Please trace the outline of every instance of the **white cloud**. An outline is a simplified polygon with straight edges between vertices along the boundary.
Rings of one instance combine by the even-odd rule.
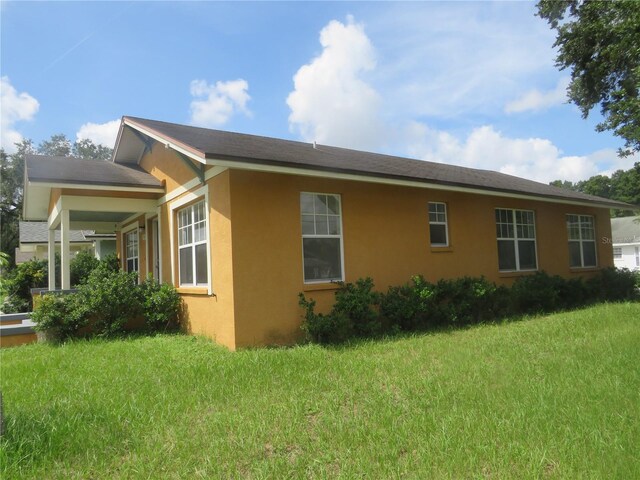
[[[14,144],[21,141],[23,137],[15,128],[16,122],[32,120],[39,109],[39,102],[32,96],[25,92],[18,93],[11,83],[7,75],[0,78],[0,103],[1,107],[0,124],[0,145],[8,153],[14,153],[16,149]]]
[[[193,80],[190,85],[190,94],[197,99],[191,101],[191,123],[196,126],[209,127],[218,127],[224,124],[236,113],[243,113],[248,116],[252,115],[246,106],[251,97],[248,93],[248,82],[242,78],[236,80],[223,82],[219,81],[212,85],[203,80]]]
[[[352,17],[348,17],[346,24],[333,20],[320,31],[320,41],[323,51],[308,64],[302,66],[293,77],[294,89],[287,98],[287,104],[291,110],[289,120],[290,130],[298,132],[304,140],[354,148],[372,148],[379,144],[382,130],[379,118],[381,99],[375,89],[365,81],[364,75],[376,67],[376,53],[361,24],[356,24]]]
[[[537,89],[533,89],[527,92],[516,100],[511,101],[506,104],[505,109],[505,113],[516,113],[528,111],[538,112],[563,103],[567,102],[567,88],[570,81],[569,77],[564,77],[559,80],[557,85],[553,90],[542,92]]]
[[[95,144],[99,144],[110,148],[114,147],[121,121],[117,119],[102,124],[98,124],[89,122],[82,125],[76,135],[77,140],[89,139]]]
[[[535,138],[508,138],[491,126],[476,127],[463,141],[449,133],[431,128],[422,123],[414,122],[408,127],[406,134],[409,155],[413,157],[436,162],[497,171],[545,183],[558,179],[574,181],[583,180],[597,174],[607,174],[620,168],[628,169],[634,164],[634,157],[620,158],[613,149],[600,150],[584,156],[565,156],[549,139]]]

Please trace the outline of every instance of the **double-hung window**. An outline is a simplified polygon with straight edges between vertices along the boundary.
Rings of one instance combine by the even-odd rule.
[[[178,235],[178,247],[179,281],[180,286],[208,286],[207,247],[207,225],[204,199],[194,204],[181,209],[177,211]]]
[[[135,229],[125,234],[125,248],[126,272],[138,272],[139,268],[139,253],[138,230],[136,227]]]
[[[441,202],[429,202],[429,216],[430,238],[431,246],[436,247],[445,247],[449,245],[448,238],[447,213],[446,204]]]
[[[535,221],[534,211],[508,209],[495,209],[499,267],[499,271],[516,271],[537,270]]]
[[[308,193],[303,192],[300,197],[302,236],[304,283],[317,283],[343,280],[342,241],[341,200],[339,195],[332,194]]]
[[[622,247],[613,247],[613,255],[614,259],[622,259]]]
[[[594,216],[570,214],[566,216],[567,223],[569,246],[570,267],[574,268],[587,267],[595,267],[597,263],[594,220]]]

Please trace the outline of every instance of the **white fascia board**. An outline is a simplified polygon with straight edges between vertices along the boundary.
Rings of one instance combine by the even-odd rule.
[[[87,196],[76,196],[62,195],[60,199],[63,210],[89,211],[102,212],[148,212],[155,211],[157,204],[157,200],[153,199],[137,199],[113,197]]]
[[[134,192],[157,193],[164,193],[164,187],[138,187],[116,186],[94,184],[60,183],[38,182],[29,182],[29,186],[33,186],[50,188],[94,190],[111,191]]]
[[[113,163],[115,163],[115,158],[118,151],[122,136],[124,128],[124,123],[123,118],[121,118],[121,122],[119,128],[115,144],[112,152],[111,161]]]
[[[454,186],[427,182],[391,179],[372,176],[313,170],[300,168],[266,165],[247,162],[212,159],[206,159],[207,165],[265,172],[288,174],[315,177],[390,185],[467,193],[508,198],[531,200],[543,202],[612,209],[616,207],[609,205],[576,200],[567,200],[556,198],[488,190],[478,188]]]
[[[170,148],[177,151],[194,160],[198,162],[203,164],[207,164],[207,160],[203,156],[199,156],[168,139],[141,126],[133,122],[129,122],[124,118],[123,123],[130,127],[151,138],[165,145],[166,148]]]

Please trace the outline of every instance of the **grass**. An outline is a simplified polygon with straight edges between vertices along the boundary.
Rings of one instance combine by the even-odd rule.
[[[0,442],[1,478],[563,478],[640,478],[640,303],[594,306],[593,308],[518,322],[328,348],[314,346],[229,352],[202,338],[167,336],[112,341],[79,341],[60,346],[35,345],[5,349],[0,353],[6,432]]]

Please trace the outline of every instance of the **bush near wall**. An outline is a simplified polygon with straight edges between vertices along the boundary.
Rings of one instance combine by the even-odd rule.
[[[575,308],[599,302],[610,302],[637,299],[640,275],[624,269],[607,268],[602,270],[594,277],[584,282],[581,278],[569,280],[542,272],[518,278],[511,288],[497,285],[482,278],[467,277],[430,283],[421,276],[414,276],[408,284],[390,287],[386,293],[375,292],[372,278],[358,279],[354,284],[341,282],[336,294],[336,302],[328,314],[315,313],[315,301],[307,299],[303,294],[299,293],[299,304],[304,310],[303,330],[311,341],[324,344],[339,343],[354,338],[371,337],[388,333],[422,331],[440,327],[461,326],[496,320],[512,316],[545,313]]]
[[[37,331],[47,332],[52,339],[63,341],[70,338],[84,336],[110,337],[123,335],[134,330],[152,332],[177,330],[181,303],[181,299],[175,288],[167,284],[158,284],[150,276],[141,285],[137,284],[137,274],[114,270],[107,264],[101,264],[90,273],[85,283],[79,285],[76,292],[64,295],[46,294],[31,317]]]

